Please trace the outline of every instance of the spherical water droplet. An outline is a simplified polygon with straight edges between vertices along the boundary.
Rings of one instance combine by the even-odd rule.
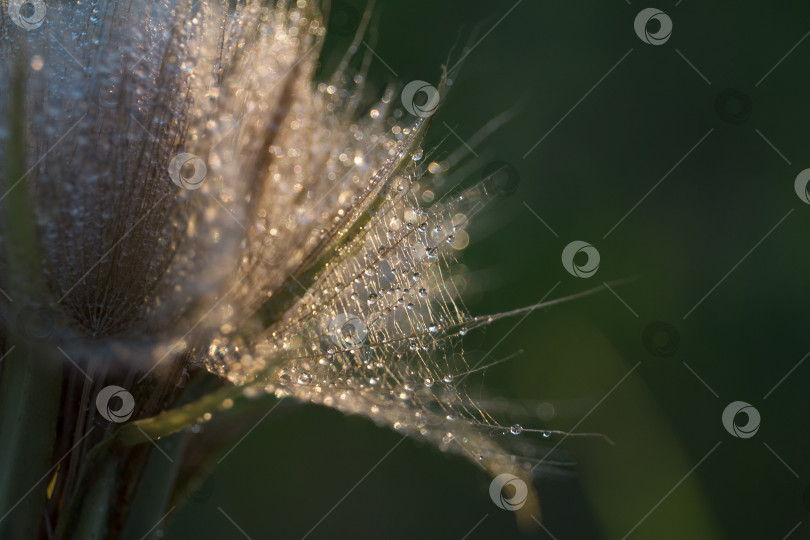
[[[452,383],[454,378],[452,374],[448,374],[443,377],[443,382],[447,384],[451,384]]]
[[[519,424],[515,424],[511,426],[510,431],[513,435],[517,435],[521,433],[523,430],[522,426]]]

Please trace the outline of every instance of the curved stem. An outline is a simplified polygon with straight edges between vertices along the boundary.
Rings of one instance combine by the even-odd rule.
[[[210,393],[197,400],[177,408],[166,411],[153,417],[142,419],[125,425],[114,436],[116,442],[126,446],[131,446],[170,435],[195,424],[204,414],[223,409],[223,401],[237,399],[243,395],[244,388],[240,386],[230,386]]]

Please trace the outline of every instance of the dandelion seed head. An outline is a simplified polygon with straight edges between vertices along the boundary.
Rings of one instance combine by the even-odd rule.
[[[366,79],[341,67],[331,81],[312,84],[325,29],[311,3],[271,7],[253,0],[231,7],[218,3],[120,1],[48,6],[48,32],[23,32],[4,24],[0,33],[0,53],[8,66],[24,65],[0,81],[0,95],[11,96],[14,80],[25,79],[23,104],[0,99],[0,119],[22,105],[29,127],[26,161],[30,170],[24,182],[1,176],[3,189],[27,189],[31,198],[44,274],[56,308],[70,321],[68,334],[80,349],[91,340],[108,357],[150,369],[165,360],[202,366],[253,395],[270,393],[369,417],[376,422],[466,456],[492,472],[515,469],[518,460],[491,437],[492,418],[466,393],[463,381],[472,368],[465,359],[462,337],[481,322],[468,314],[461,299],[465,281],[457,257],[470,241],[467,225],[491,198],[486,182],[450,197],[420,184],[423,178],[444,174],[445,166],[427,159],[420,143],[428,119],[413,121],[396,109],[393,87],[365,111],[359,109]],[[0,128],[0,161],[11,137],[19,135]]]

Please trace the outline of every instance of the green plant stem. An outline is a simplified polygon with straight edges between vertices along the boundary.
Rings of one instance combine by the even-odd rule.
[[[3,362],[3,374],[0,386],[0,538],[37,538],[44,511],[45,492],[52,469],[51,463],[56,433],[56,421],[59,409],[61,385],[61,366],[44,348],[26,346],[12,339],[10,343],[14,348]]]
[[[162,413],[153,417],[140,420],[127,424],[116,433],[115,441],[125,446],[129,446],[142,443],[175,433],[194,424],[207,413],[222,409],[224,402],[229,399],[236,400],[243,396],[244,388],[237,386],[230,386],[210,393],[197,400],[177,408]]]
[[[135,482],[133,497],[129,505],[128,515],[120,536],[121,540],[139,540],[166,517],[173,509],[168,506],[181,465],[184,451],[190,436],[190,432],[182,432],[154,442],[155,447],[150,449],[147,462]]]
[[[62,369],[53,347],[27,340],[24,333],[6,328],[7,355],[0,365],[2,377],[0,384],[0,538],[34,538],[38,536],[44,512],[45,493],[50,475],[53,471],[52,463],[60,401]],[[26,175],[25,74],[26,66],[24,50],[17,57],[11,73],[9,100],[9,116],[10,132],[6,173],[10,189],[3,203],[5,259],[9,271],[8,280],[10,293],[17,305],[24,307],[32,300],[45,298],[42,282],[34,219],[25,183]]]
[[[71,502],[69,509],[81,509],[81,512],[67,511],[66,519],[60,520],[56,535],[57,539],[67,539],[80,538],[84,540],[102,540],[108,537],[111,513],[121,511],[116,505],[115,494],[118,490],[119,474],[118,462],[121,457],[109,452],[107,445],[99,445],[89,455],[85,464],[93,463],[93,480],[85,483],[80,482],[77,486],[76,492]]]

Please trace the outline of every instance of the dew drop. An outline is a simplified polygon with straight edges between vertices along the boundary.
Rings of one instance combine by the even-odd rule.
[[[511,426],[510,431],[513,435],[519,435],[523,430],[522,426],[519,424],[515,424]]]

